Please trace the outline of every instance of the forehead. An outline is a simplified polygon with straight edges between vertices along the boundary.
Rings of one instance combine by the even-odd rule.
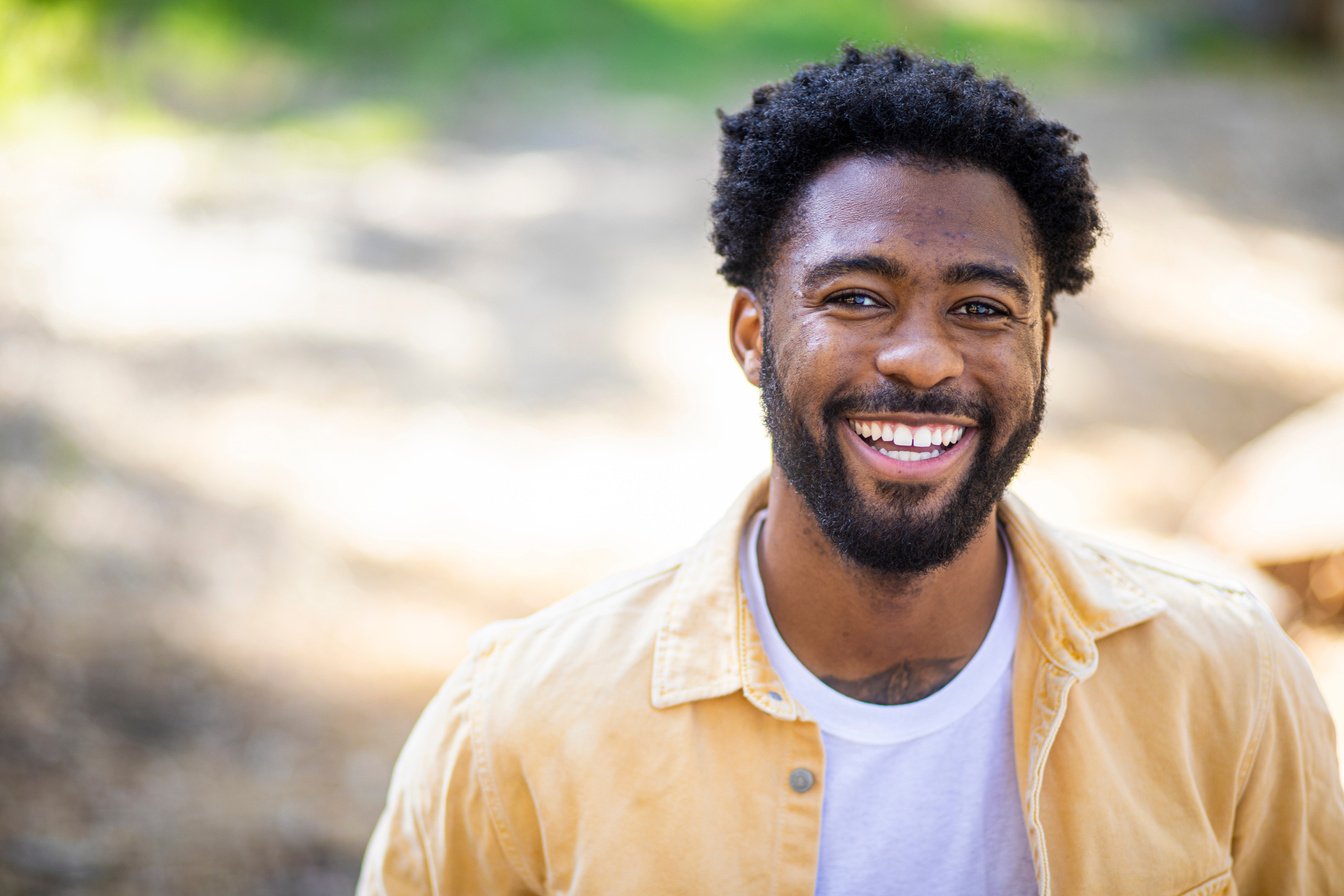
[[[833,162],[808,184],[795,207],[788,234],[777,261],[777,272],[813,268],[835,257],[880,253],[890,255],[917,276],[921,267],[940,267],[970,261],[1010,266],[1021,272],[1037,293],[1043,291],[1043,266],[1036,248],[1032,226],[1024,205],[1003,176],[975,167],[939,167],[881,158],[853,157]]]

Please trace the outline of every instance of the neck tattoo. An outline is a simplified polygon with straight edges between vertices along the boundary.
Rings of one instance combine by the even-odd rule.
[[[903,660],[875,674],[857,679],[847,679],[834,676],[821,676],[820,680],[833,689],[854,699],[869,703],[888,705],[910,703],[924,698],[936,692],[948,684],[970,660],[972,654],[959,657]]]

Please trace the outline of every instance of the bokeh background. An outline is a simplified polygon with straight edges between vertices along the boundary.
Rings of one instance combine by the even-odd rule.
[[[695,540],[768,459],[756,399],[727,353],[727,297],[706,238],[718,108],[739,109],[753,87],[852,42],[901,41],[1012,74],[1047,113],[1073,126],[1092,159],[1109,228],[1088,293],[1064,302],[1054,345],[1047,429],[1017,488],[1052,518],[1251,578],[1309,655],[1338,719],[1344,716],[1344,473],[1344,5],[1337,1],[789,0],[186,0],[0,0],[0,893],[319,894],[349,893],[397,751],[417,713],[482,623],[538,609],[600,573],[644,563]]]

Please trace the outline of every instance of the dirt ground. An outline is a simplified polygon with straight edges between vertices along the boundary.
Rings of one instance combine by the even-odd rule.
[[[275,137],[126,133],[81,117],[36,118],[0,136],[0,893],[320,894],[349,892],[395,756],[416,714],[482,623],[544,606],[598,573],[644,562],[695,539],[768,458],[755,399],[726,352],[726,296],[704,234],[715,139],[713,115],[661,102],[588,99],[529,120],[504,118],[412,150],[354,155],[339,147]],[[1041,105],[1083,134],[1111,232],[1096,258],[1096,287],[1064,304],[1052,357],[1048,429],[1017,486],[1046,516],[1144,544],[1170,540],[1235,450],[1289,414],[1344,387],[1344,78],[1227,77],[1138,81],[1041,95]],[[1297,629],[1338,718],[1344,718],[1344,635],[1334,626]]]

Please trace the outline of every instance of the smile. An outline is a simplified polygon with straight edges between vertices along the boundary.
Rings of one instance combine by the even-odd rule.
[[[878,420],[848,419],[847,424],[875,450],[892,459],[908,462],[925,461],[938,457],[960,441],[965,432],[965,427],[953,425],[923,425],[915,426]]]

